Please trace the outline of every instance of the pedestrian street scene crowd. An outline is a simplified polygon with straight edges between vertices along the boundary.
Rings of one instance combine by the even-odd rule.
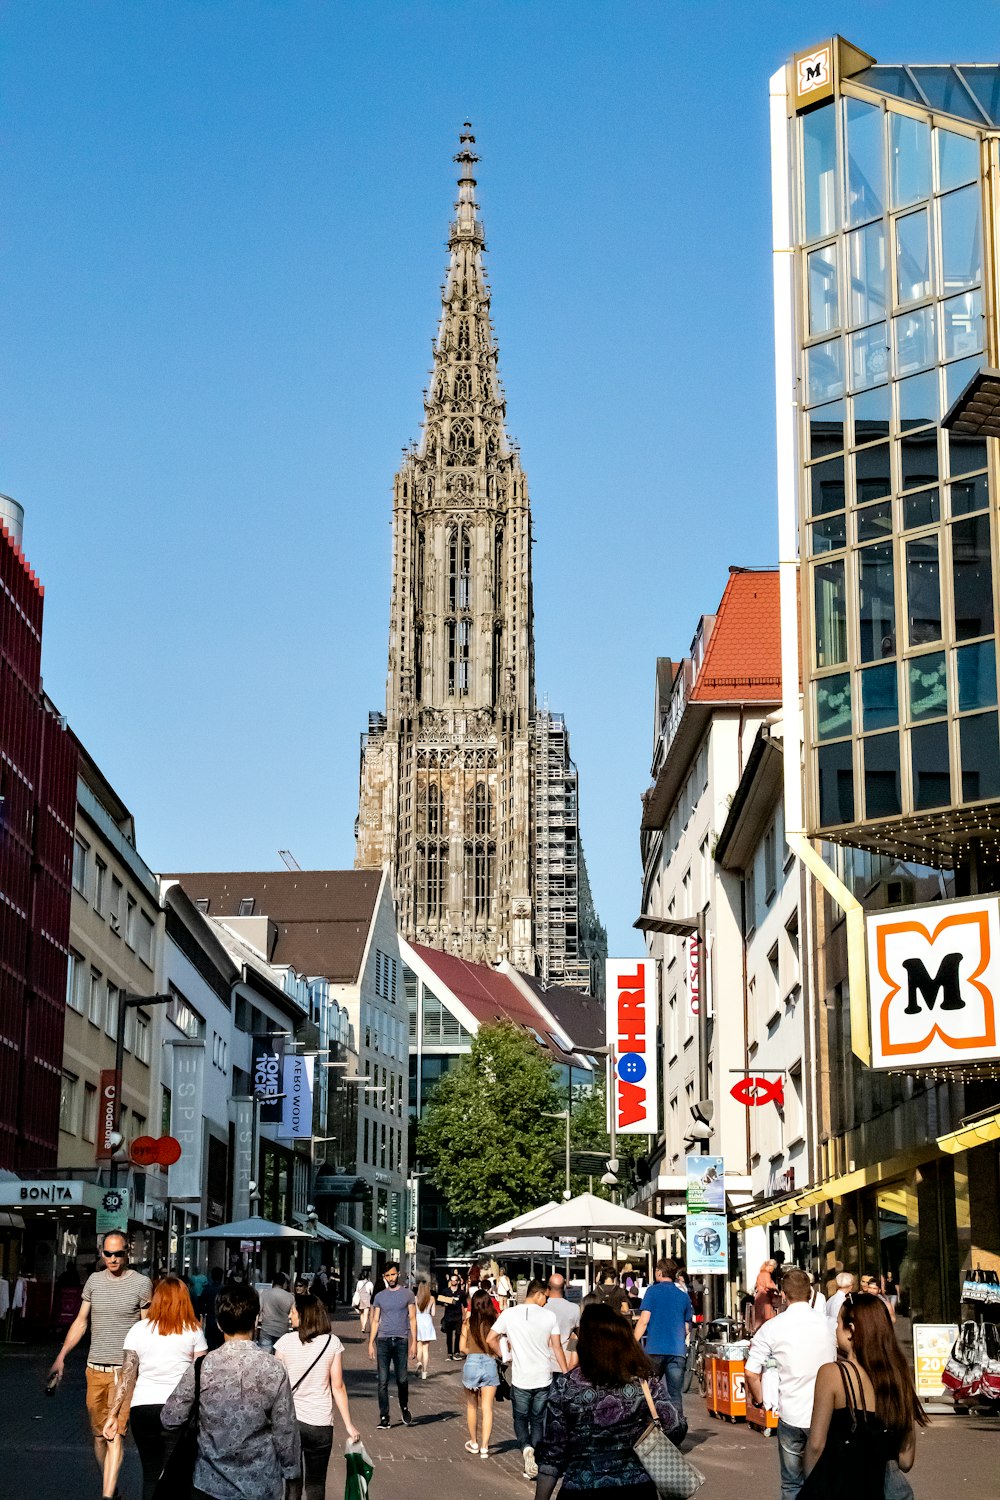
[[[841,1272],[827,1297],[806,1272],[765,1262],[741,1318],[716,1320],[744,1357],[745,1401],[767,1424],[761,1433],[706,1421],[703,1364],[705,1285],[670,1258],[655,1263],[651,1282],[631,1264],[593,1264],[588,1284],[547,1266],[543,1278],[512,1275],[494,1260],[457,1267],[438,1279],[403,1279],[397,1265],[360,1273],[348,1306],[337,1308],[325,1267],[309,1274],[278,1271],[258,1287],[240,1272],[149,1277],[130,1266],[126,1236],[110,1233],[102,1245],[102,1263],[84,1285],[80,1310],[48,1365],[35,1361],[45,1420],[66,1400],[83,1400],[94,1457],[73,1462],[72,1494],[128,1500],[309,1500],[409,1493],[398,1462],[409,1457],[417,1495],[578,1494],[601,1500],[652,1500],[722,1493],[735,1464],[774,1496],[906,1500],[922,1445],[941,1462],[896,1333],[892,1295]],[[19,1441],[9,1454],[17,1473]]]

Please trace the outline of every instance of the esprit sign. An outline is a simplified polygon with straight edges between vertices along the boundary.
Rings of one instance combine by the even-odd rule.
[[[621,1134],[649,1134],[658,1131],[657,982],[655,959],[609,959],[606,964],[606,1038],[614,1053],[614,1076],[610,1109],[614,1110],[615,1130]]]
[[[997,1010],[1000,993],[1000,899],[992,897],[938,903],[922,908],[894,909],[870,915],[866,922],[869,969],[869,998],[873,1067],[882,1069],[994,1060],[1000,1057]]]

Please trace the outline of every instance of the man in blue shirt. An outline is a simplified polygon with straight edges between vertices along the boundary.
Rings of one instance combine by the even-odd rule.
[[[670,1400],[683,1422],[682,1392],[687,1352],[688,1326],[693,1318],[693,1308],[688,1293],[675,1284],[676,1264],[672,1259],[658,1261],[655,1272],[656,1282],[646,1290],[641,1303],[640,1314],[635,1327],[635,1338],[641,1342],[645,1335],[645,1349],[657,1374],[665,1376]]]

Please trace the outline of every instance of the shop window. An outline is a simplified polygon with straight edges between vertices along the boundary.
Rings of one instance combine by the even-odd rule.
[[[909,734],[914,811],[946,806],[950,801],[950,761],[948,723],[944,721],[911,730]]]
[[[898,815],[901,809],[899,742],[897,733],[882,733],[866,738],[863,743],[865,798],[865,812],[869,819]]]
[[[962,774],[962,800],[968,802],[1000,796],[1000,746],[998,742],[998,715],[994,712],[959,719],[959,728]]]

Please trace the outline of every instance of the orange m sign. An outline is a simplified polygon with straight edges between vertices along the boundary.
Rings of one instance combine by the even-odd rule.
[[[1000,1053],[997,1011],[1000,1000],[1000,900],[994,897],[938,903],[923,908],[893,909],[867,916],[872,1067],[929,1066],[997,1059]]]

